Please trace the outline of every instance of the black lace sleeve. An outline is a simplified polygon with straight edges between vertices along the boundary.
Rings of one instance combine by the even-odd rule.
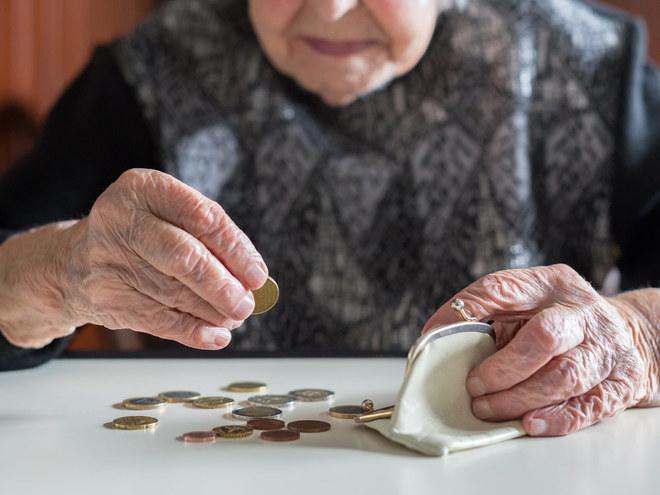
[[[156,168],[155,151],[152,139],[131,88],[124,81],[113,57],[110,46],[97,49],[87,67],[65,92],[52,110],[33,148],[0,179],[0,243],[11,234],[28,228],[56,221],[82,217],[88,212],[96,197],[126,169],[137,167]],[[17,349],[0,336],[0,370],[17,369],[39,365],[61,352],[66,344],[66,339],[59,339],[43,349]]]

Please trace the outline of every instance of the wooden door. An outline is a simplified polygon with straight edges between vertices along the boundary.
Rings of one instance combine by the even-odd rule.
[[[0,0],[0,173],[30,145],[31,136],[63,89],[81,69],[88,59],[95,45],[105,42],[129,30],[154,7],[156,0]]]

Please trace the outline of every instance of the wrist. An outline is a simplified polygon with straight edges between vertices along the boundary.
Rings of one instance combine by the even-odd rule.
[[[636,347],[645,363],[647,370],[646,375],[647,379],[644,394],[640,398],[638,406],[660,405],[660,289],[647,288],[623,293],[607,299],[617,309],[627,324]]]
[[[9,342],[19,347],[39,348],[45,346],[54,339],[71,334],[79,324],[70,308],[67,298],[69,291],[69,287],[72,234],[77,221],[69,221],[50,224],[13,236],[0,245],[0,331]]]

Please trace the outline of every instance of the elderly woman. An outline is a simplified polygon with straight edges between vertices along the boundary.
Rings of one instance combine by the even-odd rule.
[[[660,77],[643,62],[643,30],[630,19],[591,4],[565,1],[460,0],[173,0],[129,36],[97,50],[88,66],[55,106],[35,147],[0,183],[0,224],[6,240],[0,245],[0,366],[5,369],[35,366],[60,352],[75,328],[90,322],[113,329],[128,328],[210,351],[232,345],[244,350],[316,352],[400,352],[407,349],[423,328],[458,320],[446,301],[457,293],[473,316],[495,322],[499,351],[472,372],[467,383],[476,416],[494,420],[521,417],[530,435],[556,435],[578,430],[628,407],[660,404],[660,290],[646,287],[660,282],[660,153]],[[248,319],[255,303],[250,291],[261,286],[270,271],[282,286],[281,304],[267,315]],[[583,277],[599,287],[616,266],[621,294],[608,298],[599,294]]]

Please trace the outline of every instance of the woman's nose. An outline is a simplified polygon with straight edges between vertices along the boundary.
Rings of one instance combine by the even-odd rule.
[[[309,4],[316,10],[318,16],[327,21],[335,21],[343,17],[348,12],[356,7],[360,2],[360,0],[308,0]]]

